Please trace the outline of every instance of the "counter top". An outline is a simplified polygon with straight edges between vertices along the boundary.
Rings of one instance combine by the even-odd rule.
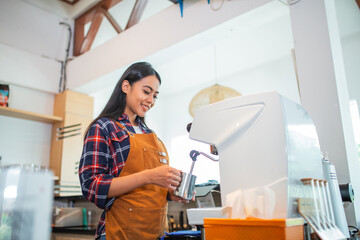
[[[92,226],[82,226],[64,227],[54,227],[53,225],[52,230],[52,232],[55,233],[65,233],[78,234],[91,235],[95,235],[96,231],[96,227]]]

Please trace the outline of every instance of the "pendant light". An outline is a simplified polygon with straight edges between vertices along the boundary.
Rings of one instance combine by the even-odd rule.
[[[225,100],[225,99],[237,96],[241,96],[241,94],[237,91],[231,88],[219,85],[220,84],[215,83],[215,84],[200,91],[193,97],[190,103],[189,108],[189,112],[192,117],[194,117],[196,111],[202,107],[220,101]],[[217,80],[217,76],[216,49],[216,44],[214,44],[214,69],[215,81]]]

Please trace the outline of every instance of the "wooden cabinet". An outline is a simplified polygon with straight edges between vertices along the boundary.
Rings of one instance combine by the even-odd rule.
[[[58,184],[56,185],[55,192],[60,196],[77,195],[81,195],[78,173],[78,167],[82,151],[84,134],[93,117],[93,98],[89,96],[67,90],[55,96],[54,107],[54,115],[63,118],[62,122],[53,123],[51,147],[50,167],[58,178]]]
[[[0,115],[48,123],[52,124],[52,134],[50,158],[50,168],[54,173],[55,178],[58,181],[56,187],[55,192],[61,191],[58,196],[81,195],[78,173],[78,167],[80,158],[82,151],[84,134],[93,117],[93,98],[89,96],[67,90],[55,96],[54,107],[54,114],[53,116],[5,107],[0,106]]]

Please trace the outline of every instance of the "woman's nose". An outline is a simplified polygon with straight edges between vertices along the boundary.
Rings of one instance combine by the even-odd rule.
[[[155,100],[155,97],[153,95],[149,95],[147,99],[148,102],[152,104],[154,104]]]

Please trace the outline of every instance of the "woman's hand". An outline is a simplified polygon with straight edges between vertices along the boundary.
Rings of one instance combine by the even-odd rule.
[[[179,185],[181,181],[181,172],[178,170],[169,166],[165,165],[163,166],[157,167],[152,169],[146,170],[146,180],[148,184],[155,184],[159,186],[167,188],[169,191],[174,192]]]
[[[174,195],[176,188],[180,185],[181,179],[181,171],[166,165],[158,167],[151,169],[149,169],[136,173],[121,177],[117,177],[112,180],[108,194],[108,198],[110,198],[125,194],[137,188],[147,184],[155,184],[159,186],[167,188],[169,191],[169,196],[171,200],[179,202],[187,203],[188,201],[178,197]],[[193,197],[193,201],[196,199]]]

